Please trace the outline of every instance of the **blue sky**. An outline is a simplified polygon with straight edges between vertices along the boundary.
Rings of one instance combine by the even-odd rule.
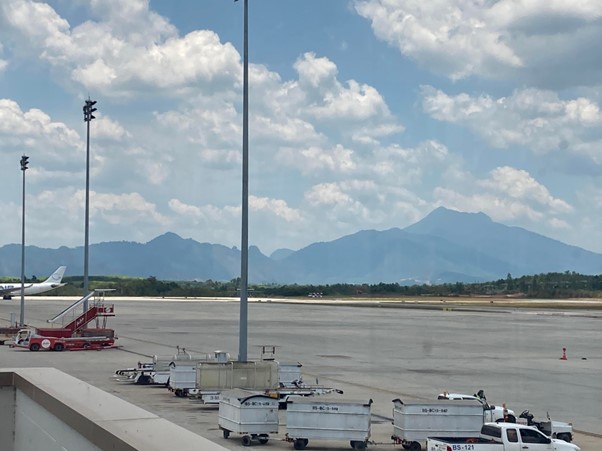
[[[599,107],[602,95],[602,3],[597,0],[471,0],[306,0],[302,1],[250,0],[250,191],[249,241],[268,254],[281,247],[298,249],[317,241],[329,241],[360,230],[410,226],[439,206],[466,212],[482,211],[498,222],[519,226],[571,244],[602,253],[601,213],[602,117]],[[84,240],[85,132],[81,106],[88,95],[99,103],[97,117],[91,125],[90,241],[148,241],[168,230],[199,241],[240,247],[241,163],[242,0],[57,0],[46,2],[3,0],[0,4],[0,164],[3,170],[0,204],[5,219],[0,223],[0,244],[20,243],[22,175],[18,163],[23,152],[31,158],[26,177],[26,243],[42,247],[81,246]]]

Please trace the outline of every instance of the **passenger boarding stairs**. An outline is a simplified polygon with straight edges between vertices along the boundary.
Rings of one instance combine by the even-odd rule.
[[[82,329],[92,321],[96,319],[96,328],[106,328],[107,317],[115,316],[114,309],[114,304],[106,304],[104,300],[104,295],[106,291],[115,291],[111,289],[97,289],[78,300],[66,308],[54,317],[46,321],[54,324],[60,320],[63,324],[62,328],[69,330],[74,333]],[[74,311],[77,307],[84,304],[91,299],[93,300],[89,303],[89,309],[77,316]],[[72,319],[66,324],[63,323],[68,319]]]

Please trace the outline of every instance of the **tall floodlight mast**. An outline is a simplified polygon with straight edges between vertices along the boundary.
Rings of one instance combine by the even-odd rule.
[[[20,326],[23,327],[25,326],[24,310],[24,273],[25,251],[25,171],[28,169],[29,157],[24,155],[21,158],[20,162],[22,173],[22,232],[21,255],[21,288],[20,311]]]
[[[240,290],[240,315],[239,338],[239,353],[238,360],[242,362],[247,362],[247,344],[248,298],[248,181],[248,166],[249,160],[248,137],[248,0],[244,0],[244,21],[243,82],[243,114],[242,179],[242,222],[241,245],[241,267]]]
[[[83,292],[83,296],[85,296],[89,293],[88,276],[89,248],[89,204],[90,154],[90,121],[96,118],[93,114],[97,109],[93,107],[97,102],[93,101],[88,98],[83,106],[84,120],[87,125],[86,159],[86,175],[85,198],[85,232],[84,255],[84,269]],[[88,300],[85,300],[83,306],[83,310],[84,312],[88,310]]]

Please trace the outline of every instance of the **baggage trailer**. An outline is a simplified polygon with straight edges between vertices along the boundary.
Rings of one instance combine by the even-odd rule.
[[[238,388],[250,390],[276,390],[278,386],[278,363],[273,361],[251,361],[245,362],[229,361],[224,363],[218,362],[201,362],[197,364],[195,388],[188,390],[188,396],[198,398],[205,404],[219,404],[219,394],[223,391]]]
[[[268,442],[270,434],[278,433],[279,418],[278,413],[279,409],[278,400],[267,395],[246,390],[237,389],[220,392],[218,424],[223,433],[223,438],[228,439],[231,433],[242,434],[242,446],[250,446],[254,441],[263,444]]]
[[[117,338],[113,329],[106,328],[107,317],[115,316],[113,304],[105,304],[104,299],[104,293],[112,289],[96,289],[69,306],[54,317],[46,321],[49,323],[64,322],[62,327],[39,328],[31,327],[20,329],[10,347],[25,348],[31,351],[50,350],[56,351],[71,350],[99,350],[113,347]],[[88,310],[76,316],[74,309],[86,302],[93,298]],[[64,325],[67,315],[71,315],[73,319]],[[95,327],[85,327],[95,320]]]
[[[347,400],[319,398],[321,399],[300,398],[289,402],[287,407],[286,440],[292,442],[295,450],[302,450],[307,446],[310,439],[323,440],[348,440],[352,448],[358,450],[365,450],[370,436],[371,407],[372,399],[367,402]]]
[[[393,433],[392,438],[395,444],[401,444],[403,448],[412,451],[420,451],[426,444],[428,437],[472,437],[479,434],[484,423],[484,411],[482,403],[477,400],[447,400],[404,403],[399,399],[395,399],[393,411]]]

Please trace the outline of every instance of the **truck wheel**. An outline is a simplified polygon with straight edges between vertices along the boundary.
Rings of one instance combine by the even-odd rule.
[[[223,429],[222,432],[223,433],[223,437],[224,439],[228,439],[230,435],[230,431],[225,429]]]
[[[30,350],[31,351],[35,351],[33,352],[39,351],[40,347],[40,344],[38,343],[32,343],[29,348]]]
[[[418,442],[411,442],[409,448],[407,448],[411,451],[421,451],[422,448],[420,443]]]
[[[57,352],[60,352],[64,350],[64,345],[61,343],[55,343],[53,350]]]
[[[293,446],[295,450],[303,450],[307,446],[308,440],[306,439],[295,439]]]
[[[251,445],[252,441],[250,436],[246,435],[245,434],[242,438],[242,445],[246,447]]]

